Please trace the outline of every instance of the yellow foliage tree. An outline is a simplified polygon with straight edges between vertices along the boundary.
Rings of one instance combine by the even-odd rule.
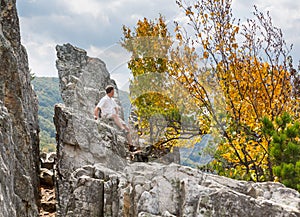
[[[254,19],[249,19],[242,25],[233,16],[231,6],[231,0],[212,0],[190,1],[188,4],[181,0],[177,0],[177,4],[185,13],[189,21],[187,26],[181,26],[175,22],[175,39],[171,39],[164,21],[160,15],[157,23],[147,20],[139,21],[133,34],[129,28],[124,27],[124,37],[122,45],[133,54],[128,65],[134,76],[131,87],[133,101],[138,108],[140,120],[147,119],[139,124],[149,130],[149,121],[153,114],[164,114],[176,111],[181,117],[176,116],[178,121],[183,119],[181,114],[194,115],[193,121],[198,127],[198,132],[191,135],[193,136],[208,133],[215,135],[215,159],[209,166],[220,174],[233,178],[257,181],[274,180],[272,161],[270,153],[272,137],[262,133],[262,119],[266,117],[273,121],[287,111],[294,119],[299,119],[299,72],[294,69],[292,61],[289,55],[291,48],[286,45],[281,30],[273,26],[269,14],[263,14],[254,8]],[[158,139],[157,144],[162,144],[166,141],[180,138],[184,128],[181,120],[171,133],[162,141]],[[158,91],[163,94],[154,97]],[[150,87],[154,92],[146,91]],[[152,73],[150,78],[146,77]]]
[[[189,138],[195,135],[199,135],[199,130],[196,124],[193,129],[189,128],[188,132],[181,127],[189,123],[189,118],[185,116],[187,101],[193,99],[186,94],[188,93],[176,79],[172,79],[168,72],[170,66],[169,59],[170,51],[173,43],[162,15],[157,20],[153,21],[147,19],[139,20],[133,32],[129,27],[123,26],[123,33],[124,37],[121,43],[124,48],[132,54],[128,66],[131,71],[133,76],[130,86],[130,95],[132,104],[135,108],[135,112],[138,117],[136,125],[140,136],[148,139],[148,141],[156,150],[170,150],[175,146],[180,146],[179,139]],[[192,108],[189,108],[188,112],[192,113]]]
[[[287,48],[280,29],[273,26],[269,14],[265,15],[255,8],[255,19],[248,19],[246,23],[242,25],[232,17],[231,0],[210,0],[194,1],[187,4],[180,0],[176,2],[189,19],[189,24],[195,34],[186,38],[183,33],[192,31],[184,29],[177,24],[176,31],[176,37],[185,48],[184,55],[177,49],[173,51],[172,57],[177,68],[171,71],[172,76],[183,83],[198,101],[197,105],[201,109],[205,108],[209,112],[206,118],[209,122],[211,130],[216,129],[220,134],[221,140],[217,147],[216,158],[211,164],[220,174],[235,178],[257,181],[274,179],[270,157],[270,148],[271,138],[266,136],[261,133],[262,124],[261,119],[267,116],[271,121],[285,112],[296,116],[299,103],[299,99],[295,94],[291,94],[293,87],[292,83],[293,77],[289,63],[289,53],[291,48]],[[210,83],[205,78],[208,71],[212,76]],[[195,68],[196,56],[201,64]],[[186,64],[186,59],[194,60]],[[219,97],[211,97],[214,95]]]

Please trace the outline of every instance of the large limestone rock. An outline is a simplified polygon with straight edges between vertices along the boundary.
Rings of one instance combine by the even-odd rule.
[[[20,38],[19,20],[17,14],[15,0],[1,0],[0,9],[0,126],[1,130],[0,137],[0,216],[6,217],[23,216],[38,216],[39,186],[38,176],[39,168],[39,145],[38,134],[39,130],[37,118],[37,111],[38,107],[36,96],[31,87],[27,56],[25,48],[21,45]]]
[[[126,167],[123,172],[119,172],[108,169],[101,164],[96,164],[83,167],[73,172],[70,180],[73,190],[70,194],[69,212],[65,213],[66,216],[124,216],[129,217],[138,216],[140,217],[145,216],[171,216],[175,217],[183,216],[187,217],[204,216],[220,217],[225,216],[235,217],[248,216],[256,217],[267,216],[300,216],[300,202],[299,193],[294,190],[286,188],[282,185],[277,183],[255,183],[239,181],[204,173],[198,170],[176,164],[165,165],[153,163],[134,163]]]
[[[114,170],[122,170],[126,165],[126,139],[117,129],[101,121],[94,121],[94,109],[95,105],[104,94],[103,92],[108,84],[114,85],[116,90],[115,94],[118,103],[118,90],[114,81],[110,79],[110,76],[103,62],[99,59],[88,57],[85,51],[66,43],[65,45],[56,47],[58,60],[57,65],[60,81],[60,86],[62,97],[64,104],[59,104],[55,106],[55,113],[54,122],[56,127],[58,140],[57,155],[57,181],[58,203],[58,215],[65,216],[66,210],[69,210],[71,196],[70,192],[73,192],[73,187],[70,183],[70,179],[74,171],[79,168],[86,165],[92,165],[100,162]]]
[[[116,128],[101,121],[97,122],[93,120],[92,113],[97,92],[111,81],[102,61],[85,56],[87,52],[69,45],[57,46],[58,58],[57,65],[61,82],[62,93],[65,104],[55,105],[55,123],[57,130],[58,145],[57,166],[57,180],[58,216],[70,217],[89,216],[137,217],[182,216],[188,217],[203,216],[252,216],[256,217],[267,216],[300,216],[300,196],[298,192],[275,183],[255,183],[239,181],[204,173],[194,169],[173,163],[167,165],[155,162],[143,163],[133,163],[126,160],[125,138],[120,134]]]
[[[112,85],[116,88],[115,95],[117,103],[120,105],[118,98],[118,89],[114,80],[111,79],[104,62],[99,59],[88,57],[86,51],[79,48],[75,47],[70,44],[64,44],[66,45],[56,47],[58,60],[56,64],[60,81],[60,87],[62,98],[66,107],[69,107],[86,114],[91,118],[93,117],[93,110],[95,106],[105,94],[105,87],[108,85]],[[122,109],[120,115],[123,117]]]

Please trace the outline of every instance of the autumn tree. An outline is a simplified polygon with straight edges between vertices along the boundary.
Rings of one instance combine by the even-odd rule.
[[[233,17],[230,0],[211,0],[193,1],[187,4],[183,1],[178,0],[177,4],[185,13],[189,21],[189,29],[181,27],[177,23],[176,32],[176,37],[184,47],[189,47],[189,51],[182,54],[178,50],[174,50],[172,58],[176,60],[174,64],[178,66],[176,70],[170,71],[177,80],[182,80],[187,89],[192,93],[199,102],[199,109],[205,108],[209,113],[206,117],[209,121],[211,131],[216,130],[220,133],[220,143],[218,144],[214,162],[211,164],[220,174],[235,178],[256,181],[273,180],[274,176],[270,154],[272,138],[262,133],[262,118],[267,117],[272,121],[285,112],[296,116],[298,97],[292,94],[293,87],[292,82],[293,78],[288,62],[291,47],[286,46],[281,30],[273,26],[269,14],[264,14],[255,9],[253,19],[248,19],[243,25]],[[212,94],[199,77],[203,77],[209,71],[211,75],[212,84],[225,107],[215,108],[215,100],[212,100]],[[193,70],[181,60],[198,54],[200,65]],[[192,32],[192,36],[185,34]]]
[[[123,30],[124,37],[121,42],[123,47],[132,54],[132,55],[127,67],[131,70],[133,77],[130,84],[130,96],[132,104],[136,108],[135,112],[138,118],[136,126],[141,137],[149,138],[147,141],[157,149],[164,150],[170,150],[175,146],[179,144],[178,140],[188,136],[198,135],[198,126],[191,122],[189,117],[184,115],[186,110],[187,101],[192,98],[187,95],[188,93],[176,79],[172,79],[168,72],[170,66],[169,59],[170,51],[173,43],[162,15],[157,20],[153,21],[147,19],[139,20],[136,27],[133,31],[124,25]],[[182,130],[182,126],[191,123],[197,127],[187,130]],[[189,108],[189,114],[193,110]]]
[[[219,174],[238,179],[258,181],[273,180],[278,174],[278,170],[274,166],[274,141],[274,135],[263,133],[263,117],[275,124],[277,119],[287,112],[293,121],[299,120],[299,70],[294,69],[290,53],[292,46],[287,46],[280,29],[273,26],[269,13],[262,14],[255,6],[252,19],[248,19],[242,24],[232,15],[231,0],[207,0],[184,2],[186,1],[177,0],[177,4],[184,12],[188,20],[187,25],[175,23],[175,38],[171,39],[166,26],[160,16],[158,24],[146,19],[139,22],[133,34],[129,28],[124,27],[124,35],[123,46],[133,54],[129,66],[134,75],[133,84],[137,81],[140,85],[135,92],[135,85],[131,85],[133,92],[141,96],[145,87],[159,86],[166,90],[172,89],[172,84],[176,83],[180,91],[184,90],[184,95],[179,95],[173,102],[174,106],[170,111],[176,108],[180,115],[184,113],[177,102],[188,96],[186,110],[194,115],[194,120],[199,129],[198,136],[202,133],[209,133],[215,136],[215,159],[209,166]],[[149,74],[149,72],[160,74],[149,79],[134,80],[141,75]],[[142,105],[139,101],[140,109],[156,103],[154,102]],[[148,36],[155,36],[154,44],[152,39],[144,41]],[[161,102],[156,104],[162,108],[169,108]],[[144,102],[154,97],[142,97]],[[156,40],[162,36],[163,40]],[[166,96],[173,95],[166,92]],[[177,136],[182,135],[179,131]],[[169,102],[163,98],[159,99]]]

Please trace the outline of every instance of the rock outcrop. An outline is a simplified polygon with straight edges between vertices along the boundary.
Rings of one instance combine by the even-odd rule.
[[[172,163],[167,165],[155,162],[143,163],[126,161],[127,151],[125,146],[125,138],[112,126],[101,121],[97,122],[92,118],[95,99],[98,91],[111,81],[103,62],[86,56],[86,52],[68,44],[57,48],[58,58],[57,65],[61,82],[62,94],[65,104],[55,105],[55,123],[57,130],[58,146],[56,188],[58,204],[58,216],[70,217],[85,216],[114,216],[137,217],[182,216],[258,216],[300,216],[300,196],[298,192],[277,183],[255,183],[233,180],[202,172],[198,170]]]
[[[69,209],[71,201],[71,194],[74,190],[70,180],[74,171],[86,165],[92,165],[96,163],[102,163],[109,168],[119,171],[123,169],[126,165],[126,138],[117,129],[103,122],[98,122],[94,120],[94,112],[95,104],[99,101],[101,94],[104,96],[103,92],[106,86],[110,84],[115,85],[115,95],[118,100],[118,90],[114,81],[110,79],[110,76],[103,62],[99,59],[88,57],[85,51],[66,43],[65,45],[56,47],[58,59],[57,65],[60,81],[60,87],[63,100],[66,104],[59,104],[55,106],[55,113],[54,122],[56,127],[58,144],[57,149],[57,187],[58,209],[58,215],[65,216]]]
[[[25,49],[22,45],[20,39],[19,19],[18,19],[15,0],[1,0],[0,9],[0,126],[1,130],[0,137],[0,217],[29,216],[38,216],[39,192],[39,181],[38,177],[39,169],[39,142],[38,135],[39,131],[37,115],[38,105],[36,96],[31,86],[31,79],[28,66],[27,54]]]
[[[300,202],[299,193],[294,190],[286,188],[281,184],[275,183],[255,183],[239,181],[204,173],[194,169],[176,164],[165,165],[153,163],[134,163],[126,167],[123,172],[113,171],[99,164],[85,166],[73,172],[70,180],[73,187],[70,197],[71,199],[69,207],[70,212],[65,216],[117,216],[134,217],[151,216],[155,217],[166,216],[172,217],[187,216],[191,217],[200,216],[208,216],[217,217],[228,216],[232,217],[251,216],[253,217],[270,216],[300,216]]]

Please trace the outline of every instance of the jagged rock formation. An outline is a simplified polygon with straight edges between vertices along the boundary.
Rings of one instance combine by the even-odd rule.
[[[93,113],[94,108],[100,97],[99,92],[103,91],[108,84],[114,84],[116,97],[118,96],[118,90],[114,81],[110,79],[110,76],[103,62],[98,59],[88,57],[84,50],[74,47],[69,44],[56,47],[58,59],[57,65],[60,81],[60,87],[64,104],[59,104],[55,106],[55,114],[54,121],[57,131],[58,138],[57,169],[57,181],[58,215],[65,217],[71,202],[71,192],[75,191],[70,183],[70,179],[74,171],[79,168],[86,165],[91,165],[101,162],[109,168],[116,170],[122,170],[126,164],[126,150],[125,137],[114,128],[102,122],[98,123],[94,120]]]
[[[66,107],[69,107],[89,115],[89,117],[93,117],[93,110],[99,99],[105,95],[105,87],[108,85],[114,85],[116,90],[115,93],[117,103],[120,105],[118,98],[118,89],[114,81],[110,79],[110,76],[107,70],[104,62],[96,58],[88,57],[86,51],[68,44],[64,44],[66,45],[56,47],[58,60],[56,64],[60,81],[60,87],[62,98]],[[119,114],[123,117],[122,113]]]
[[[298,192],[276,183],[255,183],[239,181],[204,173],[194,169],[173,163],[166,165],[154,162],[146,163],[130,163],[126,158],[125,138],[119,134],[117,129],[103,122],[98,123],[92,119],[94,103],[97,91],[110,82],[109,75],[102,61],[85,56],[87,52],[69,45],[57,46],[58,57],[57,66],[62,84],[62,94],[66,105],[60,104],[55,107],[55,124],[57,129],[58,141],[57,182],[58,216],[70,217],[85,216],[109,216],[142,217],[151,216],[155,217],[164,216],[188,216],[192,217],[199,216],[252,216],[256,217],[267,216],[300,216],[300,196]],[[104,85],[97,81],[103,81]]]
[[[31,86],[30,79],[31,81],[28,65],[27,54],[25,49],[22,45],[20,39],[19,19],[18,19],[15,0],[1,0],[0,9],[0,126],[1,130],[0,137],[0,217],[28,216],[38,216],[39,186],[38,176],[39,168],[39,143],[38,134],[39,130],[37,116],[37,112],[38,106],[36,96]]]

